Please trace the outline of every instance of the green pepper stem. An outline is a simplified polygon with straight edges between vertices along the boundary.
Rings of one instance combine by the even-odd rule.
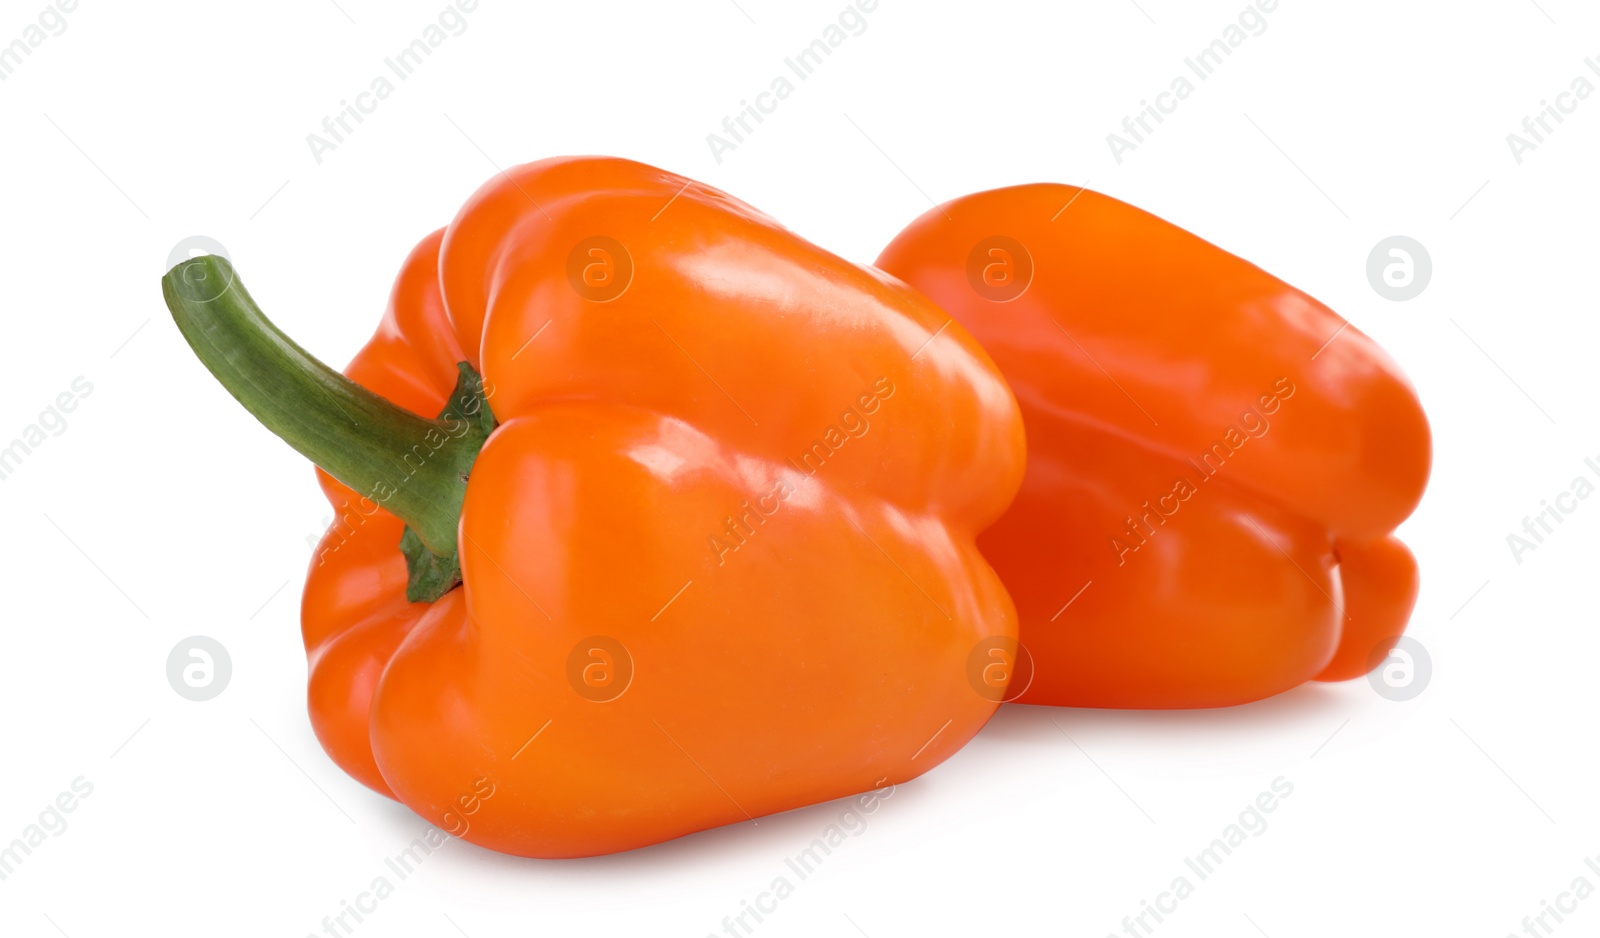
[[[280,331],[258,308],[225,258],[209,254],[184,261],[167,273],[162,282],[165,300],[186,341],[218,381],[263,425],[336,479],[403,520],[433,555],[453,559],[457,554],[457,529],[469,472],[493,425],[477,374],[461,362],[462,380],[440,420],[420,417],[357,384],[314,358]]]

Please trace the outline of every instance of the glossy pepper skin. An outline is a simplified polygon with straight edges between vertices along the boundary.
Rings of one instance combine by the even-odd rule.
[[[1030,449],[1024,486],[1009,511],[978,540],[1017,603],[1022,641],[1036,672],[1020,702],[1094,707],[1183,708],[1226,706],[1268,697],[1310,680],[1343,680],[1362,675],[1386,655],[1408,619],[1419,588],[1415,559],[1390,532],[1418,505],[1430,471],[1430,431],[1416,394],[1393,361],[1369,338],[1321,303],[1241,259],[1144,211],[1095,192],[1042,183],[984,192],[950,202],[918,218],[885,249],[877,264],[939,302],[986,347],[1010,383],[1023,410]]]
[[[444,408],[464,360],[480,374],[497,425],[471,467],[458,525],[462,585],[432,602],[408,602],[401,520],[323,472],[320,478],[337,516],[312,561],[302,604],[312,724],[325,749],[346,772],[449,832],[499,852],[549,858],[601,855],[905,781],[940,763],[980,729],[998,704],[968,681],[967,659],[982,640],[1015,637],[1014,607],[973,539],[1006,508],[1025,464],[1020,412],[997,370],[974,340],[924,297],[875,269],[841,261],[728,195],[652,167],[619,159],[566,158],[518,166],[479,189],[448,227],[424,240],[407,259],[378,332],[344,372],[353,381],[421,417]]]

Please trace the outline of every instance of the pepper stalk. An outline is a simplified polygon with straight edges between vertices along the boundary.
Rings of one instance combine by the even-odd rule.
[[[207,254],[178,263],[162,279],[165,301],[186,341],[217,380],[264,426],[333,477],[406,523],[400,547],[407,560],[409,601],[434,601],[460,582],[458,525],[470,473],[479,452],[496,426],[480,375],[466,362],[458,363],[459,379],[444,410],[433,420],[415,415],[349,379],[316,359],[280,331],[256,305],[225,258]]]

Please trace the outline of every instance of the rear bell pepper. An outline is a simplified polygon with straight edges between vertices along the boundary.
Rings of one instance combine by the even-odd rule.
[[[997,371],[971,337],[936,306],[892,278],[831,256],[724,193],[636,162],[581,157],[515,167],[478,191],[448,228],[425,239],[405,262],[379,330],[341,376],[312,359],[266,321],[222,258],[202,257],[175,267],[163,283],[174,317],[199,358],[251,412],[317,464],[336,515],[311,564],[302,606],[312,724],[327,753],[350,775],[451,833],[497,851],[548,858],[604,854],[905,781],[938,764],[971,738],[998,706],[967,677],[975,647],[1016,641],[1012,603],[973,541],[1013,497],[1025,464],[1019,412]]]
[[[1026,477],[1016,503],[978,541],[1016,601],[1023,644],[1035,673],[1020,702],[1097,707],[1174,708],[1225,706],[1270,696],[1311,679],[1340,681],[1361,675],[1382,660],[1404,628],[1419,589],[1415,561],[1391,532],[1418,505],[1430,470],[1430,431],[1416,394],[1396,365],[1373,341],[1329,308],[1260,269],[1151,214],[1077,186],[1041,184],[978,193],[945,204],[916,220],[885,249],[877,264],[942,304],[991,353],[1019,399],[1030,444]]]

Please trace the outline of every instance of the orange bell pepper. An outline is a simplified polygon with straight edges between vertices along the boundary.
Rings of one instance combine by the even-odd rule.
[[[404,264],[382,325],[341,376],[300,350],[264,319],[223,258],[201,257],[175,267],[164,282],[168,304],[195,353],[253,414],[327,472],[322,483],[339,516],[313,558],[302,606],[312,724],[327,753],[352,776],[451,833],[497,851],[545,858],[604,854],[904,781],[948,758],[988,720],[998,703],[968,676],[974,652],[1015,641],[1015,610],[974,540],[1014,496],[1025,460],[1017,405],[985,352],[939,308],[894,279],[828,254],[728,195],[649,166],[616,159],[576,158],[537,162],[500,175],[476,193],[448,228],[425,239]]]
[[[1225,706],[1267,697],[1311,679],[1342,680],[1361,675],[1381,660],[1404,629],[1419,589],[1416,562],[1391,532],[1418,504],[1430,472],[1430,431],[1417,396],[1396,365],[1373,341],[1324,305],[1247,262],[1157,217],[1093,191],[1043,183],[985,192],[955,200],[921,216],[887,247],[877,264],[938,301],[986,347],[1009,381],[1022,407],[1029,445],[1027,473],[1017,501],[978,541],[1015,600],[1034,675],[1020,702],[1097,707],[1172,708]]]

